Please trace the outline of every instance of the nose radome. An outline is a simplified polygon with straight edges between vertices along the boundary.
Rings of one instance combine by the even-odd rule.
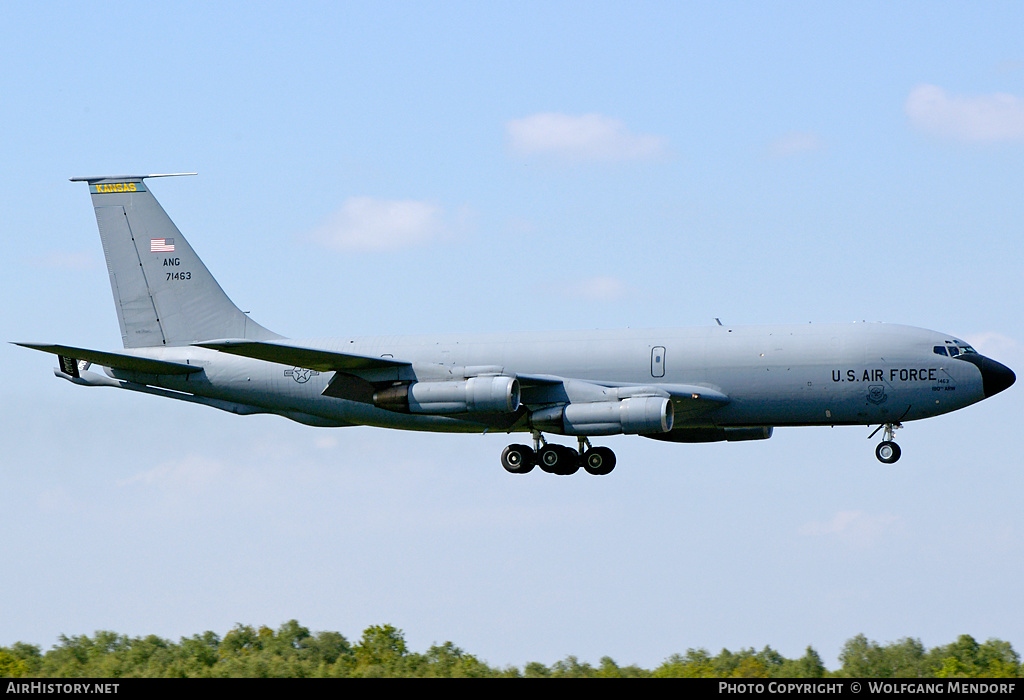
[[[986,357],[982,357],[982,362],[979,367],[982,375],[984,392],[986,398],[998,393],[1010,387],[1014,383],[1016,378],[1014,372],[1003,364]]]

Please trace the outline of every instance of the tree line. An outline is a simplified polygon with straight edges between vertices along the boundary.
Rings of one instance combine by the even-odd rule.
[[[891,678],[961,677],[1013,678],[1022,676],[1021,658],[1008,642],[993,638],[981,644],[969,635],[961,635],[955,642],[927,650],[918,639],[908,638],[882,645],[859,634],[845,642],[839,657],[841,668],[830,672],[810,645],[803,656],[790,660],[768,646],[759,651],[751,648],[734,652],[724,649],[714,657],[706,649],[690,649],[684,654],[674,654],[650,671],[634,665],[622,666],[606,655],[595,666],[571,655],[548,666],[536,661],[519,667],[493,667],[449,642],[433,645],[423,653],[409,651],[402,631],[390,625],[368,626],[357,643],[351,643],[341,633],[328,631],[312,632],[294,619],[275,629],[238,624],[222,637],[210,631],[173,641],[156,636],[132,637],[101,630],[90,636],[59,636],[59,643],[44,653],[38,646],[19,642],[0,649],[0,678],[237,677],[692,677],[715,678],[824,678],[828,677]]]

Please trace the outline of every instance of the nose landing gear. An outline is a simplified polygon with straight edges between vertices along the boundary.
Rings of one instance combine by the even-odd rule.
[[[876,448],[876,457],[882,462],[888,464],[894,463],[901,457],[901,449],[895,442],[889,441],[882,441]]]
[[[892,464],[899,460],[901,456],[901,449],[893,440],[895,430],[901,428],[901,423],[892,423],[884,424],[870,434],[869,439],[875,435],[880,430],[884,429],[883,437],[883,441],[877,446],[875,451],[877,459],[881,462],[887,464]]]
[[[567,446],[546,443],[540,431],[533,431],[534,447],[517,444],[510,445],[503,450],[501,460],[503,468],[510,473],[523,474],[530,472],[535,466],[539,466],[545,472],[558,475],[570,475],[575,473],[582,467],[591,475],[606,475],[613,470],[616,460],[613,451],[605,447],[592,447],[585,436],[578,436],[579,446],[577,451]]]

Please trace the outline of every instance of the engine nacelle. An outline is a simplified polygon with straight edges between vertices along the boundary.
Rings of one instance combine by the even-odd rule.
[[[591,436],[619,434],[659,434],[671,431],[674,423],[674,409],[670,399],[659,397],[632,397],[617,401],[606,401],[587,403],[571,403],[564,406],[539,410],[531,415],[531,424],[536,428],[557,434]]]
[[[376,391],[373,396],[373,404],[380,408],[397,412],[426,414],[487,413],[515,413],[520,407],[520,388],[516,378],[507,376],[470,377],[463,381],[417,382],[392,386]]]

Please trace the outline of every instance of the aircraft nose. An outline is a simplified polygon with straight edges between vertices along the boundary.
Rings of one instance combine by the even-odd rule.
[[[1016,378],[1014,372],[1003,364],[986,357],[982,356],[979,368],[982,373],[984,393],[987,398],[1008,388],[1014,383]]]
[[[961,353],[956,359],[968,362],[976,366],[982,375],[984,397],[988,398],[1008,388],[1014,383],[1016,378],[1014,372],[1007,367],[996,361],[977,353]]]

